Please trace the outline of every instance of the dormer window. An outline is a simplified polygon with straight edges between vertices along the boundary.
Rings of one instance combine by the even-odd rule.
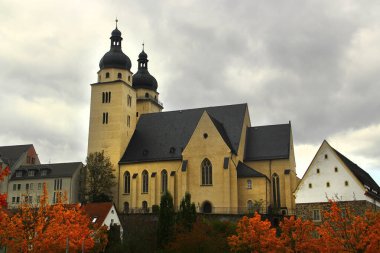
[[[22,177],[22,171],[17,171],[16,173],[16,177]]]
[[[31,177],[35,176],[35,171],[33,170],[29,170],[28,172],[28,176]]]
[[[41,172],[41,176],[46,176],[47,174],[47,170],[42,170]]]

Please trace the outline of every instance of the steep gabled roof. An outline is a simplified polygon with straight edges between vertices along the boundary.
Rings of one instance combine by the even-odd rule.
[[[223,124],[218,121],[214,118],[210,116],[210,118],[224,141],[231,150],[232,152],[236,154],[237,153],[232,144],[229,138],[228,137],[228,133],[227,135],[225,128],[224,130]]]
[[[128,163],[167,160],[178,160],[182,159],[182,151],[186,146],[190,139],[204,111],[209,114],[222,137],[233,151],[238,150],[241,135],[243,128],[244,117],[247,109],[247,104],[239,104],[235,105],[231,105],[212,107],[175,111],[144,114],[142,114],[137,124],[136,129],[126,150],[119,163]]]
[[[291,123],[285,124],[263,126],[249,127],[247,130],[246,144],[245,151],[245,156],[244,161],[257,161],[261,160],[284,159],[288,159],[290,152],[291,130]]]
[[[80,162],[71,162],[69,163],[44,164],[36,165],[31,165],[21,166],[17,169],[15,171],[11,176],[11,180],[17,180],[34,179],[47,178],[72,177],[75,172],[79,169],[84,165]],[[35,172],[35,176],[28,176],[28,171],[30,170],[34,170]],[[21,177],[16,177],[16,173],[19,171],[23,172]],[[46,175],[42,175],[42,173],[43,169],[44,170],[48,171]]]
[[[239,161],[238,165],[236,169],[237,169],[237,177],[240,178],[257,177],[263,177],[267,178],[265,175],[253,169],[247,165]]]
[[[90,218],[92,222],[101,226],[105,220],[111,209],[113,205],[113,203],[111,202],[103,202],[101,203],[88,203],[84,205],[84,209],[86,213]]]
[[[4,162],[6,162],[11,168],[15,162],[20,158],[23,153],[27,152],[29,148],[33,147],[33,145],[31,144],[25,144],[27,145],[22,145],[4,146],[0,146],[0,156]]]
[[[362,184],[368,186],[371,190],[375,190],[379,195],[380,191],[380,187],[379,186],[368,173],[361,168],[338,151],[330,146],[332,149],[347,167],[356,177]]]

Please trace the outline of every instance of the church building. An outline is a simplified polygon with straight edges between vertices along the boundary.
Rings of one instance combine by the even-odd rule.
[[[110,49],[101,59],[96,83],[91,84],[91,96],[88,153],[104,151],[114,165],[113,170],[118,183],[113,192],[113,199],[119,211],[130,212],[150,212],[153,205],[159,205],[161,195],[168,191],[173,195],[175,209],[179,207],[180,202],[186,192],[190,193],[199,213],[245,213],[257,211],[262,213],[273,212],[285,214],[294,212],[295,202],[293,194],[298,182],[296,172],[291,123],[263,126],[252,126],[247,103],[163,112],[163,104],[159,101],[158,82],[148,71],[148,57],[144,49],[138,56],[138,69],[134,75],[131,70],[132,66],[130,58],[122,51],[122,36],[116,25],[110,36],[111,44]]]

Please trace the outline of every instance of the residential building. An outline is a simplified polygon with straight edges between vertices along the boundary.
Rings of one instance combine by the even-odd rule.
[[[351,207],[357,214],[362,214],[368,209],[372,209],[376,210],[380,209],[380,189],[378,185],[369,174],[334,148],[325,140],[320,147],[296,189],[295,193],[296,201],[297,216],[319,222],[322,220],[322,213],[329,208],[329,200],[338,201],[340,204]]]
[[[55,204],[60,196],[67,196],[67,203],[78,203],[79,201],[80,175],[83,164],[80,162],[73,162],[71,163],[41,164],[37,165],[23,165],[17,168],[12,174],[9,180],[7,201],[10,208],[14,208],[24,201],[26,201],[37,206],[40,202],[45,184],[48,195],[48,200],[50,204]]]

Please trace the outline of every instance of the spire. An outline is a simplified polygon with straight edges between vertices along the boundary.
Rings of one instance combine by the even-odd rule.
[[[116,26],[116,30],[118,28],[117,25],[118,21],[117,16],[115,20]]]
[[[138,62],[138,69],[147,69],[148,65],[148,61],[150,61],[146,58],[148,57],[144,50],[145,45],[143,41],[142,46],[142,51],[139,55]]]

